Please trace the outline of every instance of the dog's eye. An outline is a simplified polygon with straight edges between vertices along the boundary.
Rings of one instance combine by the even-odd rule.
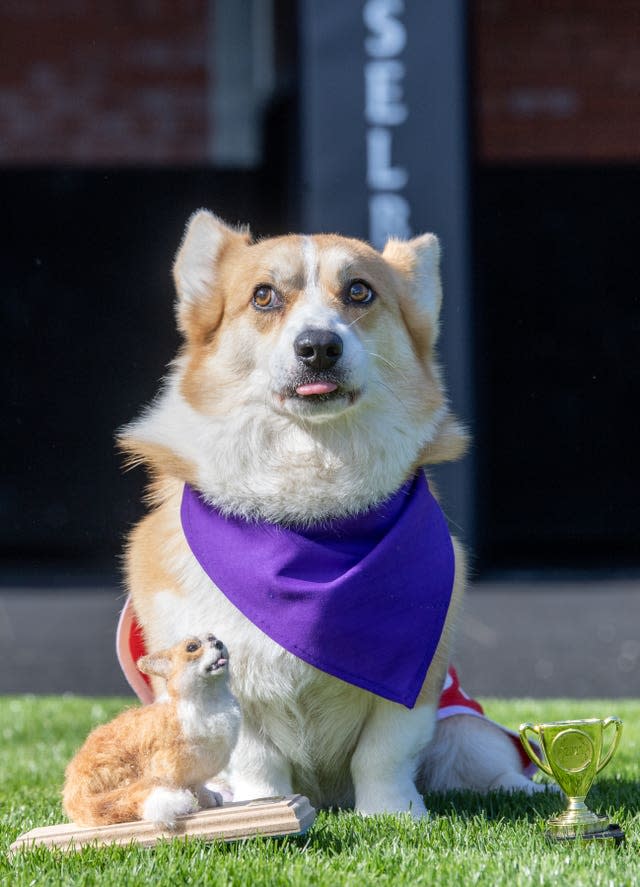
[[[273,287],[266,285],[261,285],[255,289],[252,301],[254,306],[260,310],[266,310],[281,307],[283,303],[282,297]]]
[[[374,291],[372,289],[367,283],[361,280],[354,280],[349,286],[347,293],[347,300],[359,304],[366,304],[372,302],[375,297]]]
[[[197,641],[191,641],[193,642],[189,642],[186,646],[186,651],[190,653],[197,651],[200,647],[201,643]]]

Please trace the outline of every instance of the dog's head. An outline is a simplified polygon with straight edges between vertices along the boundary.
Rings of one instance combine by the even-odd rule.
[[[219,447],[221,435],[231,435],[235,451],[251,447],[251,459],[272,463],[280,471],[303,453],[309,467],[311,448],[325,466],[354,461],[360,452],[364,472],[372,472],[363,454],[379,452],[399,462],[388,481],[396,484],[419,463],[457,457],[464,436],[449,413],[435,354],[441,298],[438,239],[430,233],[406,242],[391,239],[381,254],[362,241],[331,235],[304,236],[292,235],[253,242],[247,230],[233,229],[207,211],[199,211],[190,220],[174,265],[177,321],[185,342],[162,400],[142,420],[125,430],[124,446],[152,462],[163,449],[176,474],[207,489],[202,462],[208,458],[226,469]]]
[[[252,243],[246,233],[231,229],[204,210],[192,217],[174,266],[179,326],[186,339],[188,358],[184,373],[184,393],[195,408],[205,413],[227,412],[255,400],[289,416],[315,422],[329,421],[348,410],[373,404],[390,396],[415,415],[438,410],[443,401],[442,391],[434,375],[431,353],[436,338],[441,295],[438,240],[430,234],[406,243],[392,241],[381,255],[363,242],[332,236],[290,236]]]

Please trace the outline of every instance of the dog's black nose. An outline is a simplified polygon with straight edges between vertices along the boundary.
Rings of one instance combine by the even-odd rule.
[[[339,335],[329,330],[317,329],[305,329],[297,336],[294,342],[294,351],[299,360],[312,370],[324,370],[333,367],[339,359],[343,351],[343,342]]]
[[[224,646],[223,642],[219,640],[216,640],[214,645],[217,650],[223,650]]]

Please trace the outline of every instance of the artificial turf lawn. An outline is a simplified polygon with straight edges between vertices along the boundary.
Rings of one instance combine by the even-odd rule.
[[[61,822],[60,788],[66,763],[92,727],[112,717],[128,702],[121,699],[85,699],[70,697],[0,697],[0,885],[100,885],[120,887],[131,885],[296,885],[493,885],[640,885],[640,779],[638,769],[640,734],[640,701],[485,701],[489,716],[512,727],[525,720],[538,721],[619,714],[625,724],[619,751],[598,779],[588,797],[589,806],[624,826],[628,841],[620,849],[594,844],[550,846],[542,835],[542,820],[562,808],[562,798],[548,794],[535,796],[495,794],[483,798],[470,792],[426,797],[432,818],[416,824],[404,817],[387,816],[364,819],[350,812],[321,812],[306,836],[277,839],[254,838],[243,842],[207,844],[200,840],[166,842],[151,850],[131,848],[88,848],[81,853],[68,855],[42,848],[7,859],[5,850],[17,835],[34,827]]]

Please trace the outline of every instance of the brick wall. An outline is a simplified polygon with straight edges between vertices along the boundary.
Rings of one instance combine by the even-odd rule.
[[[576,161],[634,161],[640,159],[640,0],[479,0],[473,3],[474,84],[477,103],[476,118],[479,158],[486,162],[557,160]]]
[[[15,0],[2,6],[0,17],[0,162],[4,164],[150,164],[205,162],[210,134],[208,51],[208,0],[115,0],[105,3],[75,0]]]

